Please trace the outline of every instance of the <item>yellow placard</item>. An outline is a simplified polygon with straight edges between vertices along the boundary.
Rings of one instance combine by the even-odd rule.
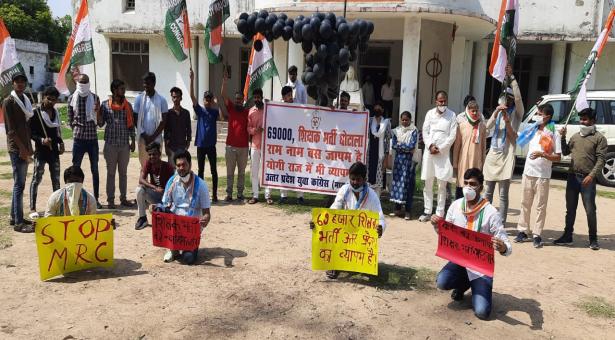
[[[376,212],[361,210],[336,210],[321,208],[312,209],[312,220],[315,225],[312,236],[312,270],[338,270],[378,275],[378,240],[377,227],[380,216]]]
[[[66,273],[94,267],[113,267],[113,231],[111,214],[97,215],[49,217],[37,220],[35,233],[38,251],[41,281]]]

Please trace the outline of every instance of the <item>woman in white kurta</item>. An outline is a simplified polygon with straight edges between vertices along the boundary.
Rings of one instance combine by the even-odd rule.
[[[375,116],[370,119],[370,133],[368,155],[368,181],[373,189],[379,196],[383,187],[385,170],[384,167],[384,158],[388,155],[391,136],[391,130],[390,119],[383,117],[384,111],[381,104],[377,103],[374,107],[374,114]]]
[[[434,179],[436,179],[438,184],[438,201],[436,211],[437,215],[443,217],[444,213],[446,198],[446,184],[453,179],[453,168],[450,157],[450,150],[456,138],[457,126],[456,114],[451,110],[447,108],[447,95],[445,91],[439,91],[436,95],[436,107],[427,112],[423,126],[423,138],[425,146],[421,171],[421,178],[424,182],[424,213],[418,220],[424,222],[428,221],[433,210],[433,187]]]

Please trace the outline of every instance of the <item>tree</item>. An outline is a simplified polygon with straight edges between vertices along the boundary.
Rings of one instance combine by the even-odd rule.
[[[53,18],[49,8],[45,0],[2,0],[0,3],[0,14],[13,38],[47,43],[49,47],[50,51],[64,53],[71,30],[72,24],[70,16],[66,16],[61,18]],[[57,64],[52,59],[50,66]]]

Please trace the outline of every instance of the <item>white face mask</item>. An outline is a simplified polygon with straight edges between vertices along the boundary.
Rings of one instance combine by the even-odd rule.
[[[191,173],[189,172],[188,174],[184,176],[180,176],[180,180],[185,184],[189,182],[191,177]]]
[[[595,131],[595,125],[589,126],[580,125],[580,134],[583,136],[587,136],[593,134]]]
[[[76,86],[77,91],[81,94],[89,94],[90,92],[90,83],[82,84],[84,83],[77,83]]]
[[[447,106],[437,106],[437,108],[438,112],[442,114],[443,113],[447,110]]]
[[[464,186],[462,190],[464,196],[467,201],[471,201],[475,199],[477,195],[476,189],[472,187],[466,186]]]
[[[539,124],[542,124],[543,122],[543,116],[538,115],[534,115],[532,119],[533,119],[533,121]]]

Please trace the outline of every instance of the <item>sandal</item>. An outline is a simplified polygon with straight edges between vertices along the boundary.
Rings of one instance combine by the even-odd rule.
[[[267,197],[266,202],[268,205],[273,205],[274,201],[270,198],[268,198]]]
[[[256,198],[251,198],[248,202],[248,204],[254,204],[258,202],[258,199]]]

